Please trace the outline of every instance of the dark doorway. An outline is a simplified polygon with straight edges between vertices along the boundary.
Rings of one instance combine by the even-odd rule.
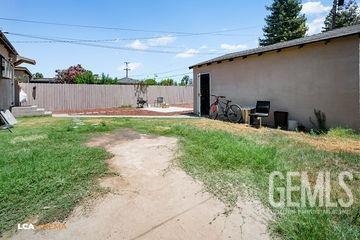
[[[200,96],[201,94],[200,101],[200,111],[201,115],[209,115],[210,105],[210,74],[201,74],[200,77]]]

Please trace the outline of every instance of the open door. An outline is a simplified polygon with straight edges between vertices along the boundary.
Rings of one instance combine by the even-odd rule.
[[[203,116],[207,116],[209,115],[210,107],[210,74],[200,74],[199,81],[199,99],[200,97],[199,102],[200,115]]]

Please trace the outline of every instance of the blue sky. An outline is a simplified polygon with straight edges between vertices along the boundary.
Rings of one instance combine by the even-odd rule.
[[[266,14],[265,5],[271,5],[271,0],[242,1],[236,0],[219,1],[199,0],[185,0],[181,1],[167,0],[140,1],[98,0],[77,1],[65,0],[60,1],[40,0],[35,1],[25,0],[2,0],[0,17],[82,25],[89,25],[133,29],[146,31],[124,31],[117,29],[97,29],[48,25],[0,20],[0,30],[5,31],[54,39],[72,39],[101,40],[95,44],[110,46],[112,48],[102,48],[55,42],[45,43],[43,39],[36,39],[11,35],[7,36],[21,55],[37,60],[37,66],[27,66],[33,72],[39,71],[48,77],[53,77],[56,69],[61,69],[78,63],[95,73],[106,73],[112,76],[124,77],[123,62],[130,61],[132,70],[129,76],[140,79],[157,75],[159,80],[169,76],[179,80],[181,75],[190,71],[186,68],[194,63],[234,51],[257,47],[258,43],[258,37],[261,36]],[[303,12],[307,15],[311,34],[321,31],[323,20],[330,9],[332,0],[317,0],[309,1],[305,0]],[[219,33],[183,36],[179,33],[202,33],[224,31]],[[20,42],[18,41],[37,41],[35,42]],[[114,49],[118,47],[129,50]],[[228,31],[236,28],[236,31]]]

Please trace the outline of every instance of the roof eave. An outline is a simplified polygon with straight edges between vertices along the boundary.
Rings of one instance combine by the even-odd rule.
[[[5,45],[6,48],[12,52],[12,54],[17,55],[18,55],[18,53],[14,47],[6,37],[2,31],[0,31],[0,40],[2,40],[2,41]]]
[[[31,64],[32,65],[36,65],[36,61],[32,59],[24,57],[17,55],[17,58],[15,62],[14,63],[15,66],[17,66],[23,63]]]
[[[295,40],[292,40],[287,42],[279,43],[259,48],[258,51],[254,51],[253,53],[248,53],[248,51],[254,50],[258,49],[256,48],[247,50],[240,52],[239,51],[237,56],[233,56],[236,52],[228,54],[223,55],[216,58],[211,59],[207,61],[201,62],[197,64],[190,66],[189,69],[192,69],[196,67],[200,67],[204,65],[209,65],[216,62],[220,63],[231,59],[239,58],[243,58],[249,56],[262,54],[274,51],[276,51],[280,52],[281,50],[299,46],[303,47],[304,45],[321,42],[325,41],[327,43],[331,40],[345,37],[357,35],[360,37],[360,31],[358,28],[360,25],[355,25],[354,28],[356,27],[355,31],[346,34],[340,35],[331,36],[323,38],[320,38],[316,40],[310,40],[306,37],[304,37],[304,41],[286,46],[271,48],[279,44],[283,44],[290,43]],[[228,55],[232,55],[232,56],[226,57]],[[342,29],[337,29],[337,30],[341,30]],[[347,28],[342,28],[345,29]],[[317,34],[313,35],[314,36]],[[310,37],[312,36],[307,36]],[[297,40],[299,39],[294,39]]]
[[[32,76],[32,74],[29,69],[25,67],[20,67],[18,66],[14,68],[16,72],[16,70],[23,71],[24,71],[30,76]]]

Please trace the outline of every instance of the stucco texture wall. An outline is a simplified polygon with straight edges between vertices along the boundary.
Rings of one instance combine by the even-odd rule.
[[[12,90],[13,88],[12,83],[13,82],[7,79],[0,79],[0,109],[4,109],[5,110],[11,107],[13,102],[13,94]]]
[[[326,114],[328,127],[340,126],[353,128],[359,130],[360,126],[359,85],[359,39],[357,35],[331,40],[327,45],[323,42],[308,44],[301,48],[297,47],[266,53],[260,56],[256,55],[243,59],[236,59],[232,62],[226,61],[220,64],[214,63],[208,66],[194,68],[194,109],[197,110],[197,73],[211,73],[211,93],[219,95],[224,95],[240,105],[255,105],[257,100],[271,100],[271,117],[263,121],[273,125],[273,111],[289,111],[289,119],[295,120],[309,128],[313,127],[309,121],[309,117],[315,118],[313,111],[315,107]]]
[[[0,55],[7,59],[11,58],[10,57],[10,55],[8,51],[5,47],[5,46],[1,44],[1,41],[0,44]]]
[[[0,109],[6,109],[10,108],[13,101],[13,92],[12,80],[6,79],[1,79],[1,76],[0,78]],[[14,59],[15,57],[14,55],[9,53],[9,52],[1,42],[0,43],[0,55],[5,58],[7,59],[12,58]]]

